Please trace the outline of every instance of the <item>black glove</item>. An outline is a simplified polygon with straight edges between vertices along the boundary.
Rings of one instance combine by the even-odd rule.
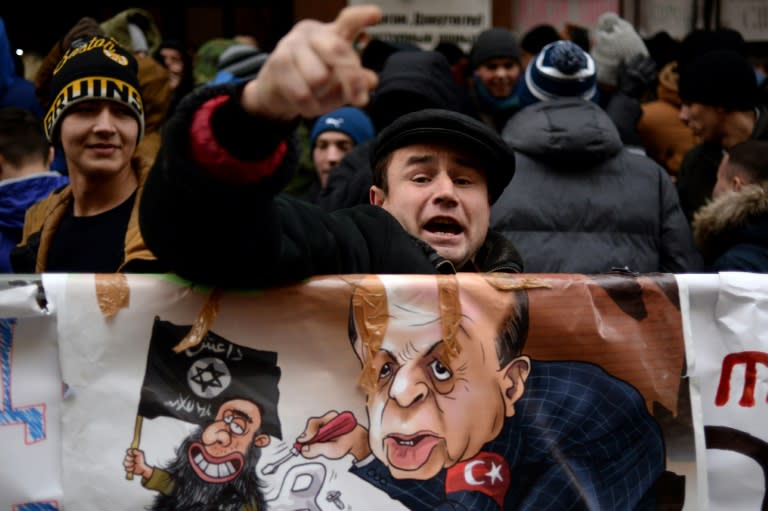
[[[658,75],[655,61],[651,57],[639,54],[628,61],[622,61],[618,66],[617,86],[618,90],[630,97],[637,99],[641,99],[649,90],[654,83]]]

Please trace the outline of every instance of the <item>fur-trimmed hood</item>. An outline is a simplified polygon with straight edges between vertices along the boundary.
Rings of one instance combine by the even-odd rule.
[[[762,246],[768,250],[768,182],[746,186],[739,191],[728,192],[709,202],[695,213],[692,226],[695,240],[706,261],[711,262],[739,242]]]

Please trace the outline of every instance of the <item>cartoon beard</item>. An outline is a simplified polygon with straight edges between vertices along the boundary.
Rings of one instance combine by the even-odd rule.
[[[173,492],[169,495],[158,493],[150,509],[154,511],[205,511],[209,510],[230,511],[240,511],[247,504],[256,504],[258,509],[266,509],[262,487],[257,475],[256,469],[261,453],[259,447],[251,446],[246,455],[244,465],[238,477],[231,481],[220,484],[206,483],[196,475],[188,461],[188,450],[191,443],[201,440],[202,429],[198,429],[188,436],[177,449],[175,459],[165,469],[174,483]]]

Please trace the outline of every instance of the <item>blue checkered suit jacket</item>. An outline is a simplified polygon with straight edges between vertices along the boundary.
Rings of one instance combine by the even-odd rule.
[[[511,472],[511,483],[504,502],[504,510],[549,511],[576,510],[651,510],[656,507],[652,486],[665,467],[664,446],[660,428],[647,411],[642,397],[636,389],[594,365],[580,362],[550,362],[534,361],[523,396],[516,404],[516,415],[507,419],[499,436],[486,444],[482,450],[500,454],[508,461]],[[463,491],[445,494],[445,470],[429,481],[394,479],[384,464],[376,460],[351,470],[412,510],[498,510],[498,506],[491,498],[480,492]]]

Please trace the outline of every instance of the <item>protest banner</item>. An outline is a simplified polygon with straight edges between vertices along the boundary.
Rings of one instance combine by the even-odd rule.
[[[62,388],[59,368],[55,310],[44,298],[40,278],[30,280],[11,276],[0,280],[0,451],[3,461],[0,465],[0,510],[27,511],[37,510],[44,511],[59,509],[62,495],[60,457],[61,442],[60,413]]]
[[[761,439],[759,428],[742,426],[764,412],[766,390],[763,368],[756,364],[755,407],[739,406],[740,391],[733,390],[726,406],[739,407],[744,419],[720,408],[724,423],[707,422],[706,403],[721,377],[702,376],[711,388],[699,384],[690,396],[686,370],[694,380],[689,353],[697,318],[718,324],[725,308],[712,306],[711,293],[725,293],[728,303],[764,310],[766,301],[757,284],[750,292],[708,274],[694,281],[671,275],[586,275],[330,276],[283,288],[225,293],[190,285],[171,276],[44,274],[43,287],[7,278],[0,289],[2,395],[0,445],[15,460],[0,469],[0,510],[77,509],[181,509],[191,500],[222,503],[222,509],[423,509],[471,503],[473,509],[514,509],[525,496],[545,491],[550,500],[557,498],[532,468],[548,466],[556,482],[559,462],[567,463],[577,477],[595,471],[585,493],[599,500],[607,480],[618,499],[637,499],[637,487],[656,498],[658,509],[730,509],[727,491],[717,485],[726,469],[711,459],[727,450],[702,449],[706,424],[731,427]],[[732,353],[766,351],[764,333]],[[744,313],[728,313],[733,325],[753,321]],[[601,449],[613,453],[592,467],[587,462]],[[761,473],[737,458],[755,481]],[[502,338],[525,340],[521,347],[496,341]],[[764,487],[752,488],[751,498],[763,498]],[[635,474],[619,477],[632,462]],[[571,438],[589,447],[577,452]],[[38,426],[46,415],[44,440]],[[696,341],[710,343],[710,336],[698,335]],[[562,458],[555,464],[551,452],[561,452]]]
[[[683,303],[688,373],[694,406],[697,437],[697,458],[701,477],[706,476],[709,486],[708,509],[768,509],[768,433],[765,427],[768,422],[768,275],[726,272],[718,275],[682,275],[678,277]]]

